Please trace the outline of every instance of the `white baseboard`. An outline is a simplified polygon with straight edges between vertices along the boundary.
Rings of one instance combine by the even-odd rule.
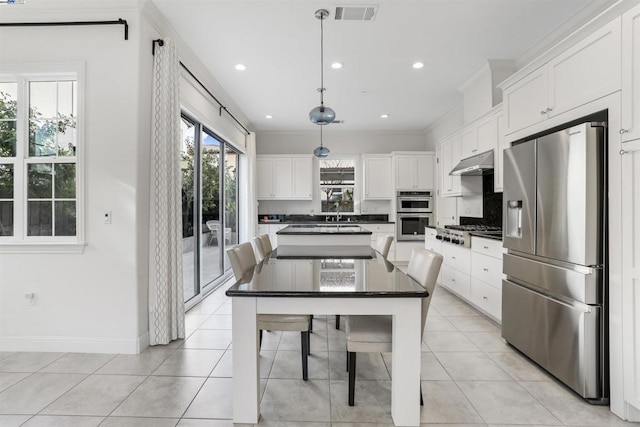
[[[89,353],[126,354],[140,354],[149,344],[149,335],[148,331],[135,339],[115,339],[84,337],[48,336],[0,336],[0,350],[12,352],[66,352]]]

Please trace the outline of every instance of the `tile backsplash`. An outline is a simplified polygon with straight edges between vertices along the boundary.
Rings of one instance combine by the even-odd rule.
[[[460,225],[483,225],[501,227],[502,225],[502,193],[494,193],[494,174],[487,174],[482,176],[483,192],[483,218],[477,218],[460,216]]]

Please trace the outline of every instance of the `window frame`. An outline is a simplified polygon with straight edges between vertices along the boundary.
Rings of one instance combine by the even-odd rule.
[[[0,82],[17,82],[17,100],[16,149],[15,157],[0,157],[0,163],[14,165],[13,197],[14,231],[13,236],[0,236],[0,253],[82,253],[86,244],[85,240],[84,153],[85,142],[84,133],[84,99],[85,95],[84,78],[84,65],[80,63],[68,64],[37,64],[31,69],[25,69],[23,65],[3,65],[3,70],[0,74]],[[51,156],[29,157],[29,83],[40,81],[76,81],[76,146],[75,156]],[[75,163],[75,186],[76,232],[75,236],[28,236],[28,169],[30,164],[51,164],[55,169],[55,164]],[[55,222],[51,223],[55,231]],[[52,193],[52,200],[57,200]]]
[[[360,201],[360,190],[361,182],[359,179],[360,173],[360,160],[358,155],[339,154],[325,159],[319,159],[317,172],[319,197],[319,215],[337,215],[337,211],[326,211],[322,210],[322,206],[323,188],[327,188],[331,187],[338,188],[351,188],[352,190],[353,211],[339,211],[340,215],[358,215],[360,210],[359,199]],[[354,181],[353,186],[338,184],[322,184],[321,174],[322,164],[322,160],[337,161],[343,160],[346,161],[353,162],[354,168]]]

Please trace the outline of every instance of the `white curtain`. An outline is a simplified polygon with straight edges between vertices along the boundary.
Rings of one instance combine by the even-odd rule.
[[[246,194],[244,198],[247,207],[246,212],[245,223],[246,237],[242,240],[249,240],[257,234],[257,219],[258,213],[256,191],[257,186],[256,159],[256,142],[255,133],[246,136],[245,141],[246,149],[245,153],[246,163]]]
[[[150,194],[149,273],[149,325],[150,345],[167,344],[174,339],[185,338],[184,309],[182,274],[182,231],[181,208],[180,129],[179,61],[175,45],[171,40],[165,39],[163,46],[156,46],[153,70],[152,123]]]

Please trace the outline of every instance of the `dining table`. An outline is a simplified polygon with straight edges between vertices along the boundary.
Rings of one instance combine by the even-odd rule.
[[[294,256],[282,254],[282,248],[278,248],[239,279],[225,292],[232,300],[233,380],[233,423],[257,424],[260,417],[259,333],[256,318],[261,314],[318,315],[392,315],[392,352],[391,416],[395,426],[420,426],[421,300],[429,295],[425,288],[368,246],[342,248],[338,246],[319,249],[312,246],[300,249]]]

